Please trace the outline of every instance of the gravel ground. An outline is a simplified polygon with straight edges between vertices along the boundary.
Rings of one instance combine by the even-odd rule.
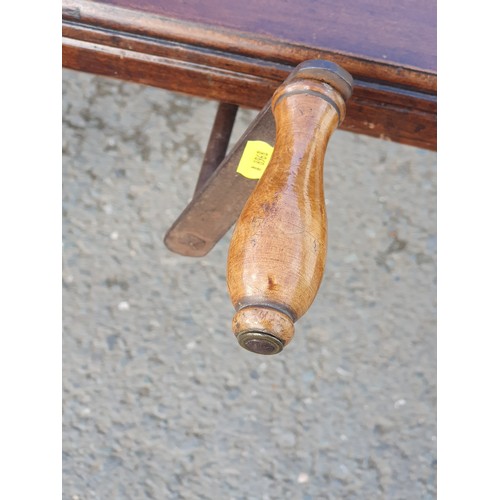
[[[63,74],[63,315],[63,495],[65,499],[300,499],[434,499],[436,482],[436,153],[336,131],[327,151],[325,188],[329,226],[328,260],[324,280],[314,305],[297,324],[295,339],[282,353],[268,358],[241,349],[229,330],[233,313],[225,284],[225,262],[229,241],[228,234],[206,258],[194,259],[171,254],[162,244],[163,235],[190,199],[217,105],[213,102],[66,70]],[[242,132],[256,113],[242,110],[233,137]]]

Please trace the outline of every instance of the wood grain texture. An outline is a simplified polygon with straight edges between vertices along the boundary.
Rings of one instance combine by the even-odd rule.
[[[341,117],[335,108],[339,109],[342,116],[345,112],[345,104],[339,93],[327,84],[312,80],[300,80],[282,86],[273,98],[273,111],[277,128],[275,149],[271,161],[245,206],[236,225],[229,248],[227,271],[228,290],[234,307],[237,311],[233,323],[235,336],[251,331],[270,334],[286,345],[293,335],[293,323],[305,313],[314,300],[322,279],[326,255],[327,224],[323,190],[323,166],[324,156],[330,136],[339,123]],[[289,319],[284,327],[283,320]]]
[[[358,45],[357,53],[344,51],[337,45],[304,41],[295,29],[296,23],[287,38],[279,34],[286,24],[280,17],[273,20],[282,27],[271,30],[244,31],[234,20],[225,24],[224,9],[211,17],[221,18],[212,22],[210,15],[201,20],[190,12],[188,3],[183,15],[176,11],[182,3],[119,2],[115,5],[87,0],[63,0],[63,66],[70,68],[122,79],[257,109],[261,108],[297,64],[308,59],[324,59],[338,63],[354,76],[355,86],[347,119],[342,126],[346,130],[431,149],[436,146],[436,75],[432,62],[436,58],[425,47],[432,42],[412,44],[415,50],[421,50],[428,55],[420,59],[398,45],[394,55],[378,59]],[[340,20],[335,33],[341,28],[349,31]],[[314,2],[315,9],[323,8],[321,2]],[[217,4],[210,3],[215,14]],[[431,22],[427,30],[433,31]]]
[[[234,0],[213,0],[207,3],[196,0],[98,0],[99,2],[185,21],[201,23],[221,28],[228,28],[253,35],[261,35],[300,45],[350,54],[359,54],[364,58],[432,71],[436,71],[436,0],[386,0],[375,2],[371,0],[278,0],[271,2],[267,0],[238,1]]]

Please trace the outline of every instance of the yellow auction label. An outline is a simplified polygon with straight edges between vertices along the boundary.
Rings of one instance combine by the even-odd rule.
[[[246,145],[237,168],[237,172],[250,179],[260,179],[270,161],[274,148],[270,145],[263,141],[248,141]]]

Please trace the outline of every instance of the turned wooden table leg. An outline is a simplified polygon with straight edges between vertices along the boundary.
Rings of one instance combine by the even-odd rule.
[[[327,244],[327,224],[323,190],[323,161],[329,138],[345,116],[346,101],[351,94],[352,82],[350,75],[335,64],[323,61],[319,69],[301,74],[301,78],[283,84],[273,95],[272,108],[276,123],[276,143],[271,160],[240,215],[233,234],[228,254],[227,279],[229,293],[236,312],[233,321],[233,331],[242,347],[259,354],[276,354],[293,339],[294,324],[310,307],[317,293],[324,272]]]

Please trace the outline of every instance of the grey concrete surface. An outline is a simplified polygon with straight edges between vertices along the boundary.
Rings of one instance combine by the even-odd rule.
[[[164,233],[190,199],[217,104],[150,88],[68,71],[63,71],[63,390],[63,494],[65,499],[300,499],[435,499],[436,466],[436,153],[341,132],[334,134],[327,153],[325,190],[329,223],[329,243],[326,273],[317,298],[309,312],[297,323],[295,340],[279,355],[266,358],[241,350],[229,330],[233,313],[226,289],[225,266],[229,235],[205,258],[193,259],[169,253],[161,243]],[[239,114],[236,135],[243,130],[255,113],[246,110]]]

